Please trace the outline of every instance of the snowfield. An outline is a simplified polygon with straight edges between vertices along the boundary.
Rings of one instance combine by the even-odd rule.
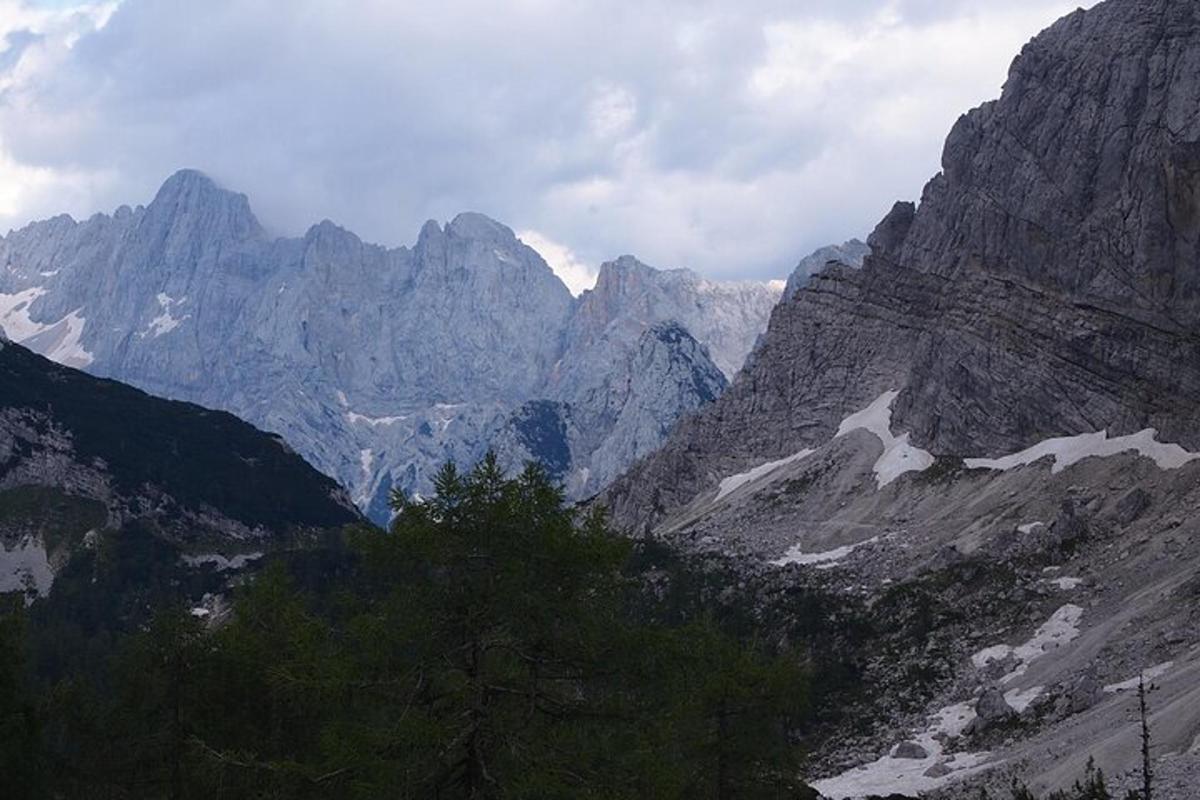
[[[884,446],[884,452],[875,463],[873,469],[879,488],[883,488],[905,473],[924,471],[934,464],[934,457],[928,452],[909,444],[909,433],[896,438],[891,431],[891,407],[900,391],[893,390],[882,394],[866,408],[844,419],[839,427],[835,439],[856,430],[864,429],[876,435]]]
[[[32,536],[25,536],[12,548],[0,546],[0,592],[25,591],[32,588],[41,597],[48,595],[54,579],[54,575],[45,548],[40,539]]]
[[[785,458],[764,463],[745,472],[739,473],[722,479],[719,485],[717,494],[713,502],[718,502],[742,486],[755,481],[781,467],[802,459],[812,454],[815,450],[805,449]]]
[[[998,458],[969,458],[964,460],[965,465],[972,469],[989,469],[1002,471],[1030,464],[1046,457],[1054,457],[1051,473],[1057,473],[1086,458],[1111,456],[1130,451],[1135,451],[1144,457],[1152,459],[1161,469],[1177,469],[1192,461],[1200,458],[1200,453],[1189,452],[1177,444],[1157,442],[1157,430],[1149,428],[1136,433],[1119,437],[1109,438],[1106,431],[1049,439],[1017,453]]]
[[[859,547],[876,543],[880,538],[876,536],[864,541],[836,548],[832,550],[822,552],[808,553],[803,552],[801,544],[795,545],[781,558],[770,563],[776,566],[785,566],[790,564],[817,565],[818,570],[832,568],[839,562]]]
[[[977,773],[991,766],[985,763],[990,753],[958,753],[946,757],[942,738],[960,736],[976,715],[970,703],[959,703],[942,708],[931,716],[929,726],[911,739],[928,754],[923,758],[899,758],[889,755],[829,778],[810,782],[813,788],[831,800],[844,800],[872,795],[886,795],[894,793],[915,794],[935,789],[949,782]],[[925,774],[939,766],[943,767],[932,775]]]
[[[983,649],[972,656],[972,662],[976,668],[982,669],[994,661],[1002,661],[1011,656],[1017,660],[1016,667],[1000,679],[1000,683],[1007,684],[1024,674],[1031,662],[1051,651],[1061,647],[1078,637],[1080,630],[1078,626],[1083,614],[1083,608],[1073,604],[1067,604],[1059,608],[1046,623],[1042,624],[1028,641],[1016,647],[1003,644],[994,645]]]
[[[1175,666],[1173,661],[1166,662],[1144,670],[1141,674],[1120,682],[1104,686],[1103,690],[1107,693],[1118,693],[1135,689],[1144,678],[1149,689],[1149,682],[1168,673]]]

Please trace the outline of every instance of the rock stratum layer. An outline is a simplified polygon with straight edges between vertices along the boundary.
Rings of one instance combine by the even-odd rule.
[[[874,231],[863,270],[829,267],[775,309],[757,355],[718,403],[683,423],[660,452],[638,466],[608,496],[620,521],[643,528],[749,462],[786,455],[829,438],[839,421],[889,389],[900,389],[894,424],[935,455],[960,456],[1010,453],[1047,437],[1108,429],[1114,435],[1155,427],[1165,440],[1200,447],[1200,298],[1200,6],[1163,0],[1112,0],[1062,19],[1027,45],[1014,62],[1001,97],[961,117],[946,142],[942,171],[926,185],[920,204],[899,203]]]

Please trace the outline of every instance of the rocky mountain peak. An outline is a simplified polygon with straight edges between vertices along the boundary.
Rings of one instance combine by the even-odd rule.
[[[465,239],[472,239],[506,245],[514,245],[517,240],[515,233],[508,227],[497,221],[483,214],[476,212],[464,212],[457,215],[446,227],[446,234]]]
[[[164,182],[153,200],[147,207],[140,224],[146,237],[157,241],[165,256],[193,254],[213,242],[233,244],[265,237],[264,231],[252,211],[247,196],[221,188],[204,173],[191,169],[184,169],[175,173]]]
[[[326,219],[317,224],[310,227],[304,236],[303,243],[308,254],[317,253],[328,258],[354,258],[364,245],[361,239],[354,233]]]
[[[347,229],[339,225],[328,219],[323,219],[318,223],[311,226],[305,234],[305,239],[311,241],[332,238],[341,238],[350,233]]]
[[[916,212],[916,204],[908,201],[897,201],[868,237],[867,244],[873,255],[884,260],[894,259],[899,249],[903,244],[912,225]]]
[[[661,270],[647,265],[634,256],[627,254],[602,264],[599,270],[595,287],[587,291],[610,297],[628,296],[644,290],[647,282],[661,282],[669,276],[686,276],[698,281],[698,276],[688,270]]]

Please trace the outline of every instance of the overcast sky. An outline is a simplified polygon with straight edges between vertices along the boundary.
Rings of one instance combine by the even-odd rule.
[[[120,2],[0,0],[0,231],[64,210],[78,217],[148,200],[165,177],[182,166],[202,169],[227,187],[246,193],[264,225],[282,235],[296,235],[325,217],[383,245],[411,244],[424,219],[446,220],[463,210],[479,210],[513,227],[578,288],[599,263],[629,252],[658,267],[688,266],[712,278],[782,278],[799,258],[820,245],[866,234],[896,199],[915,199],[938,165],[943,138],[958,114],[998,94],[1012,57],[1029,38],[1080,3],[1064,0],[486,0],[124,0]]]

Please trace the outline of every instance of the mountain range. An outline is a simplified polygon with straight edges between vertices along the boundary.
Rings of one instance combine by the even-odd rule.
[[[0,324],[13,340],[60,363],[124,381],[157,395],[226,410],[281,436],[317,467],[350,489],[356,502],[376,519],[386,520],[392,489],[411,495],[430,491],[432,474],[445,462],[474,463],[490,446],[512,467],[533,458],[547,465],[573,498],[593,494],[657,445],[677,419],[720,395],[751,349],[781,291],[765,283],[715,283],[685,270],[657,271],[627,256],[601,266],[596,286],[576,299],[536,252],[522,243],[510,229],[477,213],[462,214],[444,226],[429,221],[411,249],[370,245],[326,220],[299,239],[275,238],[263,231],[245,196],[227,191],[196,170],[182,170],[167,180],[149,205],[76,221],[65,215],[32,224],[0,239]]]
[[[1038,792],[1070,786],[1094,759],[1120,791],[1140,785],[1142,764],[1151,764],[1159,800],[1192,798],[1200,778],[1200,164],[1200,5],[1172,0],[1107,0],[1063,18],[1027,44],[1013,63],[1000,97],[963,115],[948,134],[940,169],[915,202],[897,202],[866,240],[822,249],[801,261],[786,286],[712,283],[684,270],[658,271],[626,256],[602,266],[595,288],[573,298],[543,260],[504,226],[476,213],[424,226],[413,248],[379,248],[326,221],[295,240],[267,235],[242,197],[187,169],[168,180],[150,205],[80,221],[58,216],[0,239],[0,323],[15,342],[0,342],[0,487],[7,587],[45,595],[63,546],[85,552],[103,529],[148,529],[176,560],[219,568],[362,519],[355,507],[383,520],[391,490],[421,495],[440,462],[468,463],[493,448],[507,465],[538,459],[576,500],[606,506],[622,532],[683,562],[710,615],[749,620],[755,643],[818,637],[815,676],[832,692],[805,738],[813,788],[832,800],[898,793],[953,800],[1009,791],[1014,775]],[[237,414],[270,434],[216,410],[151,397],[106,378]],[[669,597],[671,574],[654,568],[638,577]],[[1146,751],[1137,688],[1146,686]]]

